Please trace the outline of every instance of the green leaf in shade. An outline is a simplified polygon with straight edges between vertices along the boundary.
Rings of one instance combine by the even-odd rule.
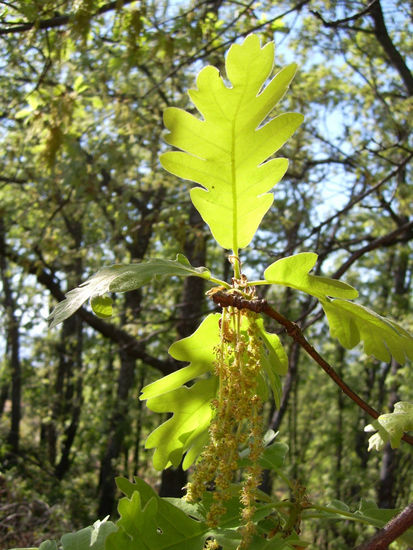
[[[373,500],[367,499],[362,499],[360,503],[359,510],[355,511],[355,516],[367,520],[372,525],[378,528],[382,528],[387,523],[394,517],[400,513],[403,509],[384,509],[378,508],[377,504]],[[401,535],[397,540],[406,544],[410,547],[413,545],[413,528],[411,527]]]
[[[120,489],[128,495],[120,500],[118,506],[120,517],[117,523],[118,531],[111,534],[106,540],[106,550],[187,550],[202,549],[209,529],[203,522],[190,518],[181,510],[166,500],[161,498],[144,482],[137,477],[134,484],[118,477],[117,482]]]
[[[393,356],[399,364],[404,364],[407,358],[413,361],[413,337],[395,322],[379,315],[365,307],[345,300],[337,299],[333,300],[320,300],[327,317],[332,337],[337,338],[343,347],[351,349],[362,340],[366,354],[371,355],[382,361],[389,361]]]
[[[285,443],[279,442],[275,442],[265,448],[259,462],[263,468],[276,471],[282,467],[284,463],[289,447]]]
[[[413,431],[413,403],[405,402],[399,402],[394,405],[394,410],[392,413],[380,415],[380,417],[364,428],[366,432],[378,431],[369,438],[369,451],[372,449],[381,450],[384,446],[386,442],[390,441],[391,447],[396,448],[400,446],[401,439],[404,433],[409,431]]]
[[[301,253],[280,259],[269,266],[264,272],[264,276],[267,281],[272,284],[277,284],[290,287],[307,293],[320,299],[327,296],[351,299],[358,297],[358,291],[346,283],[326,277],[310,275],[309,272],[314,266],[318,257],[315,253],[310,252],[306,253]]]
[[[161,470],[171,465],[178,466],[185,452],[191,448],[193,444],[199,444],[199,439],[202,434],[207,432],[212,416],[211,400],[215,397],[218,385],[217,377],[213,376],[209,378],[200,380],[190,387],[183,386],[171,391],[149,399],[146,406],[152,411],[162,413],[170,412],[174,415],[151,433],[146,441],[145,447],[149,449],[154,447],[153,464],[156,469]],[[186,468],[191,465],[186,463]]]
[[[315,510],[310,508],[302,512],[302,519],[305,521],[314,521],[314,518],[321,518],[338,520],[362,522],[377,528],[382,528],[394,517],[400,513],[402,509],[380,509],[374,501],[366,499],[362,499],[358,509],[352,512],[346,504],[338,500],[333,500],[325,507],[320,507],[314,506]],[[396,540],[411,546],[413,545],[413,528],[409,528]]]
[[[230,489],[230,497],[226,504],[227,509],[221,519],[219,528],[212,529],[207,526],[205,520],[213,500],[212,492],[204,493],[203,499],[195,504],[190,504],[180,499],[159,497],[155,491],[141,479],[135,478],[133,483],[123,478],[117,478],[116,482],[119,488],[127,496],[119,501],[118,507],[120,518],[117,523],[118,530],[107,537],[105,550],[202,550],[205,540],[209,537],[216,538],[223,550],[236,550],[240,542],[240,505],[238,491]],[[269,540],[256,534],[248,546],[249,550],[292,550],[297,543],[306,544],[294,534],[284,539],[276,536]],[[258,522],[269,514],[267,494],[265,503],[256,502],[256,512],[254,517]]]
[[[191,364],[154,382],[144,387],[141,394],[140,399],[143,400],[155,397],[178,388],[190,380],[207,372],[212,371],[213,363],[215,359],[214,348],[220,343],[219,327],[218,323],[221,315],[217,313],[208,315],[193,334],[172,344],[168,350],[170,355],[175,359],[179,361],[186,361]]]
[[[90,299],[90,303],[93,311],[98,317],[103,318],[108,318],[112,316],[113,310],[112,306],[113,300],[108,296],[94,296]]]
[[[115,526],[112,522],[105,520],[101,521],[97,520],[93,525],[76,532],[63,535],[61,541],[64,550],[105,550],[105,542],[108,535],[116,530]]]
[[[273,394],[276,407],[279,409],[282,395],[282,386],[280,378],[280,375],[285,375],[288,369],[288,358],[284,349],[277,335],[267,332],[264,327],[263,319],[259,318],[255,322],[259,330],[260,336],[263,343],[261,355],[261,365],[266,375]]]
[[[118,264],[103,268],[77,288],[68,292],[64,300],[55,307],[48,319],[51,328],[68,318],[76,311],[89,299],[94,299],[94,303],[98,309],[102,308],[104,316],[109,311],[108,302],[103,302],[97,299],[108,292],[124,292],[136,289],[158,277],[165,276],[179,276],[183,277],[196,276],[209,280],[211,276],[210,271],[204,267],[193,268],[185,257],[179,253],[176,260],[154,259],[135,264]]]
[[[102,521],[98,520],[92,525],[73,533],[67,533],[61,537],[61,544],[59,545],[54,541],[50,540],[44,541],[38,548],[12,549],[10,550],[58,550],[58,548],[62,548],[62,550],[105,550],[105,542],[109,534],[117,530],[116,526],[106,518]]]
[[[263,123],[287,90],[296,70],[295,64],[285,67],[265,86],[273,68],[274,58],[274,44],[270,43],[261,48],[258,36],[250,34],[242,44],[231,45],[226,60],[226,74],[231,86],[226,86],[216,67],[208,66],[201,70],[197,78],[197,89],[189,91],[190,98],[204,119],[198,118],[178,108],[166,108],[164,115],[165,126],[169,131],[165,141],[181,150],[164,153],[160,159],[164,168],[173,174],[200,184],[191,190],[191,199],[210,229],[217,242],[224,248],[236,250],[249,245],[263,217],[273,202],[273,195],[267,192],[282,178],[287,169],[288,161],[282,158],[268,160],[291,136],[302,122],[303,116],[297,113],[284,113]]]

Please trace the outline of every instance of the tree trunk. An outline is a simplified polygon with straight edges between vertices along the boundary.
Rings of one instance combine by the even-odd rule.
[[[179,320],[177,326],[177,330],[179,338],[183,338],[188,336],[194,332],[199,324],[204,300],[205,287],[203,279],[196,277],[188,277],[184,281]],[[189,233],[184,245],[184,253],[192,265],[197,266],[201,266],[205,265],[206,259],[206,239],[204,233],[204,222],[195,207],[191,204],[189,215],[189,224],[191,232],[187,232]],[[161,496],[176,497],[181,497],[185,494],[183,489],[187,481],[187,474],[180,465],[177,469],[171,469],[163,470],[161,480],[161,485],[159,493]]]
[[[3,303],[5,311],[7,336],[6,352],[8,360],[11,378],[11,423],[7,441],[10,446],[13,457],[17,457],[19,449],[21,410],[21,371],[19,321],[16,315],[16,302],[14,297],[8,272],[8,266],[6,258],[3,254],[0,257],[0,269],[3,288]],[[6,245],[6,240],[4,222],[0,219],[0,236],[1,244],[0,249],[5,251]],[[5,396],[5,387],[3,387],[2,391]]]

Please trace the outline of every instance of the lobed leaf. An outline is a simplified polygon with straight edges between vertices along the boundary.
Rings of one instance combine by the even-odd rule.
[[[378,431],[369,438],[369,451],[373,449],[380,451],[389,440],[393,449],[400,446],[401,439],[405,432],[413,431],[413,404],[408,402],[399,402],[394,405],[394,409],[393,413],[381,415],[374,421],[364,428],[366,432]]]
[[[177,467],[186,451],[196,444],[199,450],[199,437],[206,433],[210,424],[213,412],[210,404],[216,393],[218,385],[218,379],[214,376],[209,378],[200,380],[190,387],[183,386],[167,393],[148,399],[147,406],[152,411],[161,413],[166,412],[174,413],[172,417],[153,431],[146,440],[145,447],[149,449],[154,448],[153,464],[156,469],[162,470],[172,465]],[[186,463],[184,467],[188,468],[190,464]]]
[[[238,493],[230,488],[231,494],[226,504],[227,510],[221,518],[220,527],[215,529],[208,527],[205,520],[213,500],[212,492],[205,492],[201,502],[192,505],[180,499],[159,497],[153,489],[142,480],[136,477],[133,483],[123,478],[117,478],[116,482],[119,488],[127,496],[119,501],[118,509],[121,516],[116,525],[119,529],[107,537],[105,550],[202,550],[207,538],[212,537],[216,539],[224,550],[236,550],[241,540],[239,529],[241,524],[240,517],[241,510]],[[249,550],[293,550],[297,544],[305,546],[305,542],[293,534],[285,538],[275,536],[271,540],[256,534],[248,545]],[[269,514],[268,503],[256,502],[255,519],[264,518]]]
[[[147,407],[154,412],[170,412],[174,415],[151,433],[146,442],[146,448],[155,448],[153,463],[155,468],[162,469],[171,465],[177,466],[186,452],[183,468],[188,469],[198,457],[208,440],[208,429],[212,416],[210,402],[215,395],[218,382],[215,376],[197,382],[189,388],[182,385],[190,380],[207,373],[212,372],[215,358],[214,349],[220,343],[219,324],[220,314],[209,314],[193,334],[172,344],[169,350],[170,355],[180,361],[189,361],[189,365],[144,387],[140,399],[147,399]]]
[[[319,299],[325,298],[327,296],[351,299],[358,297],[358,291],[348,284],[338,280],[321,276],[310,275],[309,273],[316,263],[318,255],[311,252],[305,252],[280,259],[269,266],[264,272],[264,276],[267,281],[272,284],[277,284],[290,287],[307,293]]]
[[[263,88],[273,68],[274,56],[274,44],[270,43],[261,48],[259,38],[255,35],[249,35],[242,44],[231,45],[226,60],[226,72],[231,86],[227,88],[217,68],[208,65],[197,76],[197,89],[189,92],[190,98],[202,116],[202,120],[180,109],[167,107],[164,114],[164,124],[169,131],[166,142],[181,150],[164,153],[160,158],[162,166],[174,175],[199,183],[202,187],[194,187],[190,193],[192,201],[209,227],[216,241],[224,248],[235,250],[247,246],[252,239],[263,217],[273,202],[273,195],[267,192],[282,178],[287,169],[288,161],[281,158],[268,160],[291,136],[302,122],[303,116],[297,113],[284,113],[261,125],[287,90],[296,70],[295,63],[284,68]]]
[[[339,340],[343,347],[351,349],[362,340],[366,354],[371,355],[382,361],[389,361],[393,356],[402,366],[408,358],[413,360],[413,337],[399,325],[393,321],[383,317],[363,306],[342,299],[320,300],[326,314],[330,328],[331,335]]]
[[[173,358],[179,361],[186,361],[191,364],[158,380],[144,387],[141,394],[140,399],[143,400],[155,397],[178,388],[190,380],[212,370],[213,363],[215,359],[214,347],[219,344],[220,339],[218,322],[221,316],[219,313],[208,315],[193,334],[174,343],[170,347],[168,351]]]
[[[77,288],[68,292],[64,300],[57,304],[48,319],[51,328],[62,322],[78,310],[86,300],[91,299],[92,306],[97,315],[104,317],[109,317],[112,311],[110,298],[102,297],[106,292],[125,292],[136,289],[160,276],[179,276],[183,277],[196,276],[209,280],[211,276],[210,271],[204,267],[193,268],[183,254],[178,254],[176,260],[154,259],[135,264],[122,265],[118,264],[103,268]]]

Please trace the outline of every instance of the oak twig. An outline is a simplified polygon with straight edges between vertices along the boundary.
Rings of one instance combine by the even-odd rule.
[[[358,546],[353,550],[387,550],[388,546],[411,527],[413,526],[413,503],[411,503],[402,510],[398,515],[393,518],[368,541]]]
[[[247,299],[238,294],[232,294],[221,291],[218,291],[211,295],[214,302],[222,307],[226,307],[231,306],[240,309],[248,309],[257,313],[264,313],[275,320],[284,327],[291,338],[296,342],[311,356],[340,388],[345,394],[349,397],[362,409],[369,414],[372,418],[376,419],[380,416],[378,412],[367,403],[345,383],[334,369],[316,350],[307,340],[304,336],[298,324],[290,321],[280,313],[271,307],[265,299]],[[404,434],[402,439],[413,446],[413,438],[407,434]]]

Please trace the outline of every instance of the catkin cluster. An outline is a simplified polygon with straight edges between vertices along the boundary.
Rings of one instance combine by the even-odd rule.
[[[250,464],[246,469],[241,486],[240,497],[242,508],[242,541],[238,549],[247,548],[254,530],[255,493],[261,477],[261,469],[257,463],[262,451],[262,421],[261,414],[262,402],[258,393],[261,347],[254,321],[255,314],[247,310],[239,310],[235,308],[224,308],[220,325],[220,344],[216,351],[215,373],[219,379],[219,388],[217,397],[212,404],[214,413],[210,428],[210,440],[203,452],[194,472],[192,482],[188,484],[186,499],[191,502],[198,500],[207,489],[213,490],[213,501],[207,517],[207,522],[211,527],[215,527],[226,510],[225,502],[231,497],[230,487],[239,468],[239,451],[248,447]]]

